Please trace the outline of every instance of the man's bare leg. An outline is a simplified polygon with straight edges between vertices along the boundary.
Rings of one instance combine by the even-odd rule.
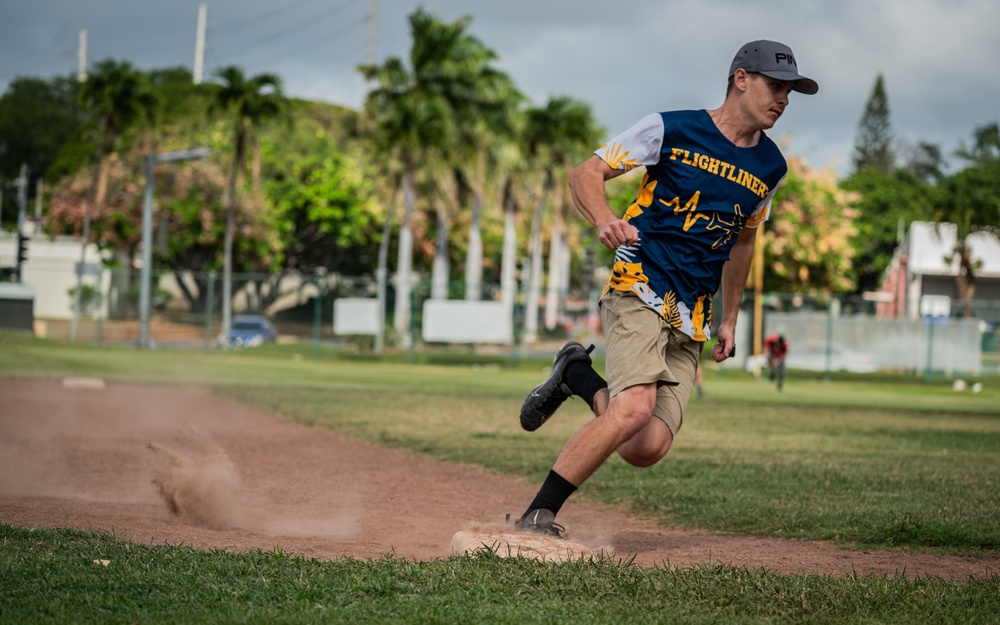
[[[520,529],[557,536],[561,535],[563,528],[555,522],[555,517],[565,502],[607,459],[616,450],[625,461],[637,467],[648,467],[659,461],[668,451],[672,442],[672,434],[664,422],[652,415],[657,400],[657,387],[655,383],[630,387],[610,400],[607,389],[603,389],[596,394],[592,403],[597,418],[589,422],[568,440],[531,504],[515,525]]]
[[[660,421],[652,416],[656,401],[656,384],[645,384],[629,387],[611,399],[606,401],[607,407],[597,418],[589,422],[568,440],[552,469],[577,488],[588,478],[621,446],[645,429],[651,420]],[[595,409],[605,396],[607,392],[603,391],[595,396]]]

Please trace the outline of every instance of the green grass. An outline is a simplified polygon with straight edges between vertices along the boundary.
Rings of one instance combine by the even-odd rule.
[[[951,582],[879,576],[787,576],[723,566],[678,570],[645,570],[612,560],[552,565],[482,554],[426,563],[399,560],[318,562],[278,553],[234,553],[131,544],[103,534],[19,529],[0,525],[0,623],[211,622],[492,622],[767,623],[996,623],[1000,608],[1000,578]],[[782,393],[744,373],[720,373],[706,371],[706,399],[692,401],[674,449],[660,465],[640,471],[613,457],[574,497],[608,502],[667,524],[727,532],[829,540],[847,546],[994,556],[1000,546],[1000,380],[986,378],[982,394],[954,393],[945,380],[929,384],[914,378],[794,375]],[[520,430],[515,416],[526,391],[544,376],[549,363],[462,354],[427,354],[372,357],[287,345],[237,352],[140,351],[67,344],[0,332],[0,377],[100,376],[117,383],[207,384],[219,393],[300,421],[379,443],[488,469],[537,484],[567,437],[592,416],[579,400],[570,401],[546,427],[530,435]],[[94,558],[111,560],[109,567],[93,565]]]
[[[424,563],[389,557],[372,562],[352,560],[321,562],[277,552],[200,551],[184,547],[135,545],[106,534],[59,530],[32,530],[0,525],[0,622],[24,625],[36,623],[420,623],[667,623],[690,624],[825,623],[966,624],[995,623],[1000,609],[999,578],[950,582],[932,578],[910,580],[894,576],[782,576],[764,571],[724,566],[706,566],[687,569],[645,569],[610,560],[592,560],[553,565],[520,558],[502,559],[487,552]]]

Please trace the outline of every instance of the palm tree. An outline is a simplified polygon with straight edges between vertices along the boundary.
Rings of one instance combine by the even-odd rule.
[[[232,252],[236,203],[236,190],[239,173],[245,168],[247,147],[254,127],[283,114],[287,102],[281,91],[281,80],[276,74],[264,73],[247,79],[242,69],[230,66],[217,71],[216,76],[222,80],[222,86],[216,94],[212,107],[214,111],[221,111],[230,116],[233,123],[233,158],[229,176],[227,211],[224,240],[222,345],[228,347],[228,338],[231,325],[232,287]]]
[[[470,236],[471,259],[467,261],[467,282],[474,284],[473,291],[478,291],[481,274],[481,240],[479,236],[479,223],[490,161],[487,137],[511,134],[511,118],[519,95],[508,76],[491,66],[498,56],[479,40],[466,32],[471,18],[465,17],[448,24],[440,21],[419,10],[411,18],[414,38],[411,59],[417,84],[444,102],[447,109],[446,141],[432,147],[435,186],[438,190],[438,236],[432,281],[435,298],[447,298],[449,212],[459,209],[457,172],[474,197]]]
[[[155,110],[156,99],[145,75],[137,70],[128,62],[118,62],[110,59],[98,63],[82,85],[78,94],[79,103],[92,115],[95,125],[97,149],[95,153],[92,171],[90,196],[85,206],[81,237],[83,246],[82,255],[89,241],[91,212],[103,203],[107,186],[106,157],[113,152],[119,139],[128,128],[141,118],[151,118]],[[71,338],[75,339],[80,306],[79,296],[82,291],[82,274],[78,274],[73,321],[71,325]],[[131,272],[120,272],[117,276],[124,279],[127,283],[117,285],[121,292],[127,292]],[[128,267],[132,266],[132,257],[119,253],[120,259]],[[84,260],[81,256],[81,267]]]
[[[503,238],[501,262],[501,299],[507,314],[507,318],[513,320],[513,315],[517,284],[517,261],[516,256],[517,242],[516,219],[520,204],[513,178],[508,175],[503,186],[504,233]]]
[[[415,74],[409,71],[399,58],[390,58],[382,65],[366,65],[358,68],[368,81],[375,81],[376,87],[370,91],[365,103],[365,114],[374,127],[374,142],[380,153],[385,155],[386,173],[395,187],[393,197],[403,196],[403,214],[400,220],[400,237],[397,254],[396,291],[394,326],[400,341],[405,346],[409,346],[410,296],[413,244],[413,223],[419,174],[418,164],[422,164],[431,147],[443,145],[447,134],[445,117],[447,110],[445,102],[418,84]],[[399,171],[394,171],[397,164]]]
[[[505,77],[493,80],[497,101],[489,104],[490,108],[480,111],[481,117],[477,120],[460,125],[460,139],[457,163],[464,180],[472,195],[472,205],[465,270],[465,299],[473,301],[481,299],[482,257],[481,219],[488,188],[492,180],[495,189],[506,190],[506,179],[510,173],[509,155],[514,140],[516,107],[521,97]],[[484,91],[491,87],[484,81]],[[501,199],[506,208],[509,203]]]
[[[436,195],[437,241],[432,271],[432,298],[447,298],[448,274],[448,236],[450,213],[459,208],[459,182],[455,174],[458,161],[458,146],[468,146],[470,138],[496,106],[494,93],[500,92],[500,85],[510,83],[506,76],[488,66],[496,55],[465,32],[470,20],[466,17],[450,24],[443,23],[420,9],[409,17],[413,39],[408,68],[400,58],[391,58],[381,65],[368,65],[358,68],[365,78],[376,83],[366,101],[365,110],[376,127],[376,143],[389,158],[401,165],[402,173],[394,177],[404,196],[404,214],[401,220],[394,327],[408,345],[410,269],[412,262],[412,224],[418,181],[422,178]]]
[[[969,167],[945,179],[940,185],[936,195],[938,199],[934,211],[934,218],[940,227],[941,222],[952,222],[956,228],[956,244],[946,262],[957,260],[956,289],[963,304],[963,317],[970,318],[974,316],[972,304],[975,294],[976,278],[982,261],[973,257],[970,238],[980,232],[1000,234],[1000,195],[997,191],[1000,180],[1000,126],[994,123],[977,128],[974,132],[974,144],[971,149],[964,147],[957,152],[958,156],[969,163]]]
[[[525,343],[536,341],[542,270],[542,239],[541,232],[544,208],[550,200],[553,204],[553,231],[551,236],[549,260],[549,273],[546,322],[550,328],[555,326],[559,297],[565,290],[570,255],[565,242],[565,216],[571,201],[568,195],[567,178],[572,167],[583,158],[587,151],[596,147],[603,130],[596,122],[588,104],[563,96],[550,99],[543,108],[528,109],[522,142],[538,174],[530,181],[532,198],[535,205],[529,244],[531,259],[525,315]]]
[[[468,17],[449,26],[451,36],[444,38],[454,46],[441,52],[443,46],[438,46],[437,72],[452,78],[445,96],[453,112],[454,134],[450,165],[457,171],[470,194],[472,204],[465,272],[465,299],[478,301],[481,296],[482,260],[481,217],[491,179],[497,189],[504,189],[502,156],[513,142],[519,105],[524,98],[508,75],[491,66],[498,56],[477,39],[462,33],[469,21]]]

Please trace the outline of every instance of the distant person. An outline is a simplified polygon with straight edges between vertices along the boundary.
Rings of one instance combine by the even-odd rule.
[[[777,390],[781,392],[786,373],[785,362],[789,346],[789,344],[783,335],[777,334],[772,334],[765,339],[764,348],[766,358],[769,370],[769,380],[777,383]]]
[[[580,396],[597,415],[567,441],[534,499],[512,525],[519,530],[557,536],[564,530],[554,519],[565,502],[614,452],[633,467],[652,467],[667,454],[681,426],[705,343],[711,339],[712,320],[718,320],[717,343],[710,354],[717,363],[730,357],[735,346],[735,327],[755,245],[757,227],[768,219],[772,197],[789,169],[779,149],[767,134],[788,107],[791,92],[816,94],[818,83],[799,74],[791,48],[778,42],[762,40],[740,46],[729,68],[724,102],[718,108],[650,113],[609,141],[573,171],[568,182],[576,207],[596,230],[603,245],[615,251],[613,270],[599,305],[605,338],[607,381],[592,368],[589,348],[569,341],[556,355],[551,375],[525,398],[520,415],[522,428],[532,432],[544,424],[570,395]],[[633,204],[617,212],[609,205],[604,184],[636,168],[646,168]],[[712,307],[717,290],[723,297],[722,307]],[[632,102],[635,94],[625,93],[622,102]]]

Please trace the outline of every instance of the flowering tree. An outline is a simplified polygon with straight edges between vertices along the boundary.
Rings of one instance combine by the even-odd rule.
[[[850,271],[853,252],[850,242],[855,232],[854,220],[858,213],[855,207],[858,200],[857,195],[839,188],[835,174],[830,170],[811,171],[802,158],[791,156],[788,160],[789,170],[787,178],[776,194],[770,219],[766,224],[764,236],[765,252],[765,272],[764,287],[766,291],[812,294],[830,294],[851,291],[855,286]]]

